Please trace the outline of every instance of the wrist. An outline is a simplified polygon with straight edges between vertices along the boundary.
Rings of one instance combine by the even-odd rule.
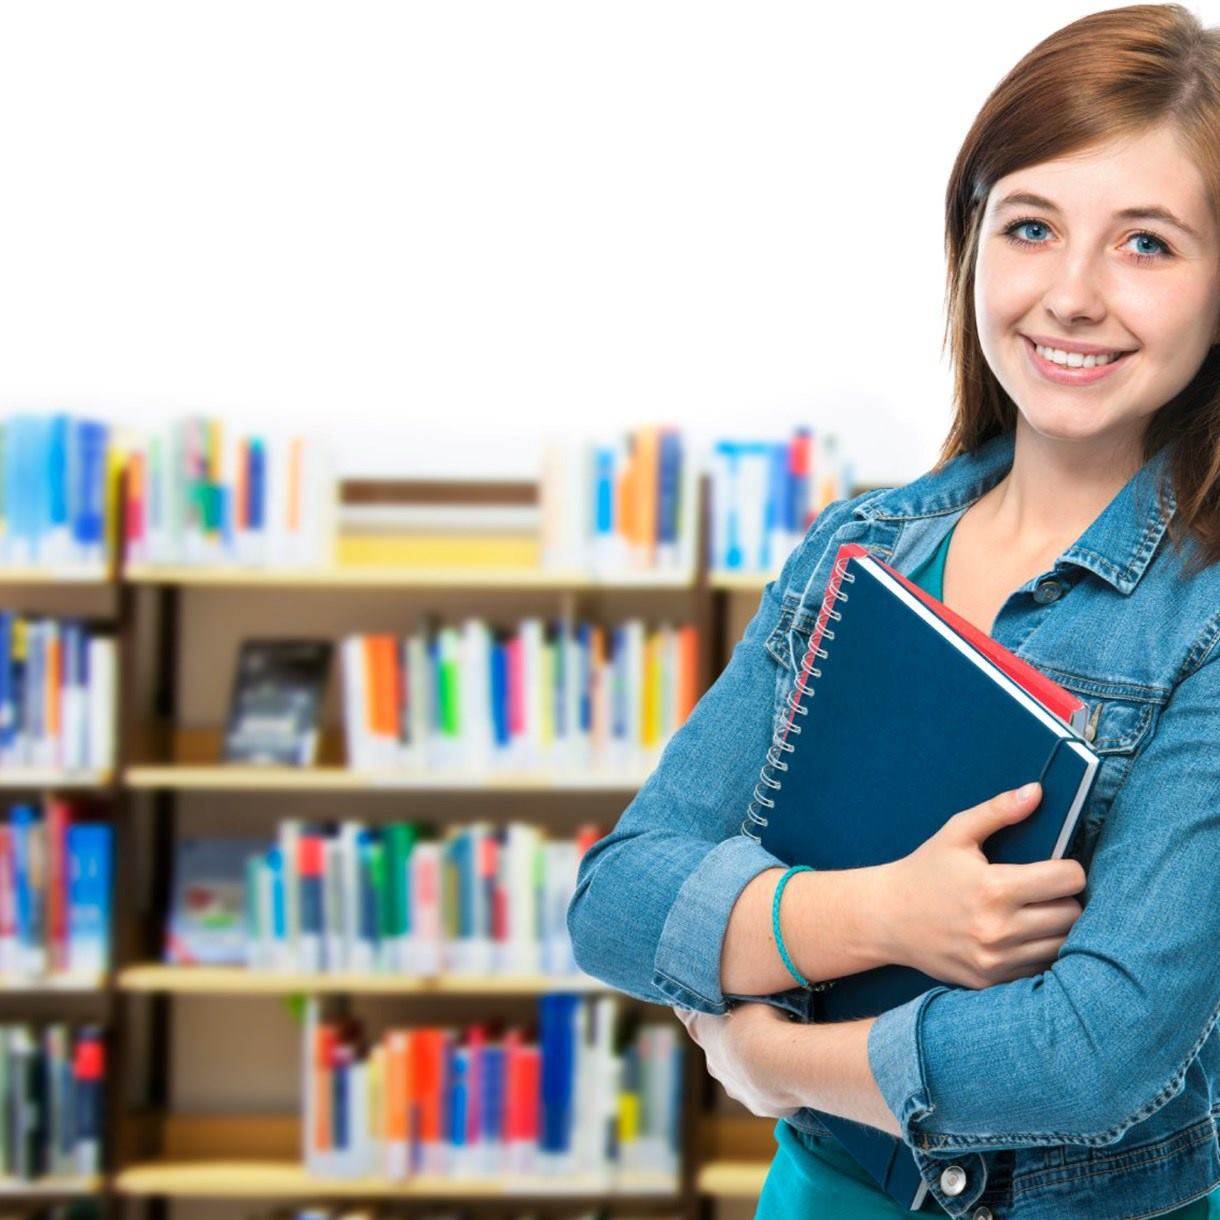
[[[783,895],[781,916],[786,948],[799,972],[814,982],[845,976],[889,964],[907,964],[901,960],[898,940],[900,893],[892,864],[852,869],[801,873],[790,878]],[[831,943],[834,947],[833,957],[827,951]]]
[[[900,860],[861,870],[863,887],[861,913],[863,922],[862,935],[872,949],[880,964],[908,965],[900,932],[907,917],[901,882]]]

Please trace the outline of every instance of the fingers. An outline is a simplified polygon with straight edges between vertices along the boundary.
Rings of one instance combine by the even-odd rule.
[[[1042,903],[1070,897],[1083,892],[1087,883],[1087,874],[1079,861],[1071,859],[1058,859],[1032,862],[1027,864],[990,864],[991,875],[1005,887],[1013,906]]]

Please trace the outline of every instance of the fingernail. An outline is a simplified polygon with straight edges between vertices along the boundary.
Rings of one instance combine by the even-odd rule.
[[[1017,793],[1018,799],[1025,800],[1031,798],[1039,788],[1039,784],[1035,781],[1027,784],[1020,788]]]

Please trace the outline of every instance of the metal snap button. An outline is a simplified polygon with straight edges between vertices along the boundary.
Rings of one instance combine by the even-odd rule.
[[[975,1210],[972,1216],[972,1220],[993,1220],[993,1213],[987,1206],[981,1206]]]
[[[967,1184],[967,1174],[959,1165],[951,1165],[942,1172],[940,1179],[940,1187],[948,1196],[956,1196],[963,1192]]]
[[[1058,580],[1048,579],[1038,584],[1033,592],[1034,601],[1040,605],[1048,604],[1058,599],[1062,592],[1062,586]]]

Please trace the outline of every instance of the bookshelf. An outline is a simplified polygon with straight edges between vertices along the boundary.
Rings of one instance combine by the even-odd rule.
[[[555,1200],[632,1214],[711,1216],[720,1201],[745,1207],[758,1193],[771,1155],[774,1120],[752,1117],[728,1101],[703,1070],[699,1048],[688,1045],[682,1109],[682,1161],[678,1180],[625,1171],[619,1179],[319,1179],[300,1163],[300,1114],[257,1114],[259,1100],[229,1099],[231,1109],[179,1110],[175,1074],[183,1065],[183,1040],[203,1026],[233,1027],[244,1031],[280,1019],[292,998],[317,997],[347,1013],[354,1004],[389,1005],[403,1022],[458,1020],[473,1007],[527,1006],[548,990],[606,993],[597,980],[539,975],[438,976],[307,974],[162,965],[159,950],[169,907],[174,844],[180,833],[248,819],[264,829],[301,807],[353,811],[375,824],[389,803],[440,822],[459,806],[494,820],[516,809],[544,809],[551,825],[573,828],[586,819],[610,825],[655,764],[624,771],[536,771],[508,774],[361,771],[345,766],[341,729],[323,731],[317,765],[306,768],[241,767],[220,763],[227,670],[201,695],[199,652],[225,661],[234,632],[265,633],[265,623],[304,620],[300,634],[367,629],[369,616],[392,623],[408,605],[530,607],[539,615],[577,611],[601,618],[674,607],[700,630],[700,691],[707,689],[727,659],[769,576],[707,572],[707,477],[699,486],[699,564],[690,576],[640,574],[599,582],[578,573],[530,570],[339,568],[264,571],[133,566],[113,572],[76,573],[0,570],[0,605],[70,616],[75,598],[90,600],[89,617],[109,619],[118,638],[118,764],[112,773],[0,773],[0,793],[77,792],[105,804],[116,830],[111,976],[104,979],[65,978],[0,986],[0,1007],[10,1021],[59,1003],[82,1004],[111,1031],[103,1177],[0,1183],[0,1196],[51,1198],[97,1195],[112,1214],[149,1213],[160,1220],[174,1200],[427,1200],[452,1206],[500,1201],[522,1213]]]

